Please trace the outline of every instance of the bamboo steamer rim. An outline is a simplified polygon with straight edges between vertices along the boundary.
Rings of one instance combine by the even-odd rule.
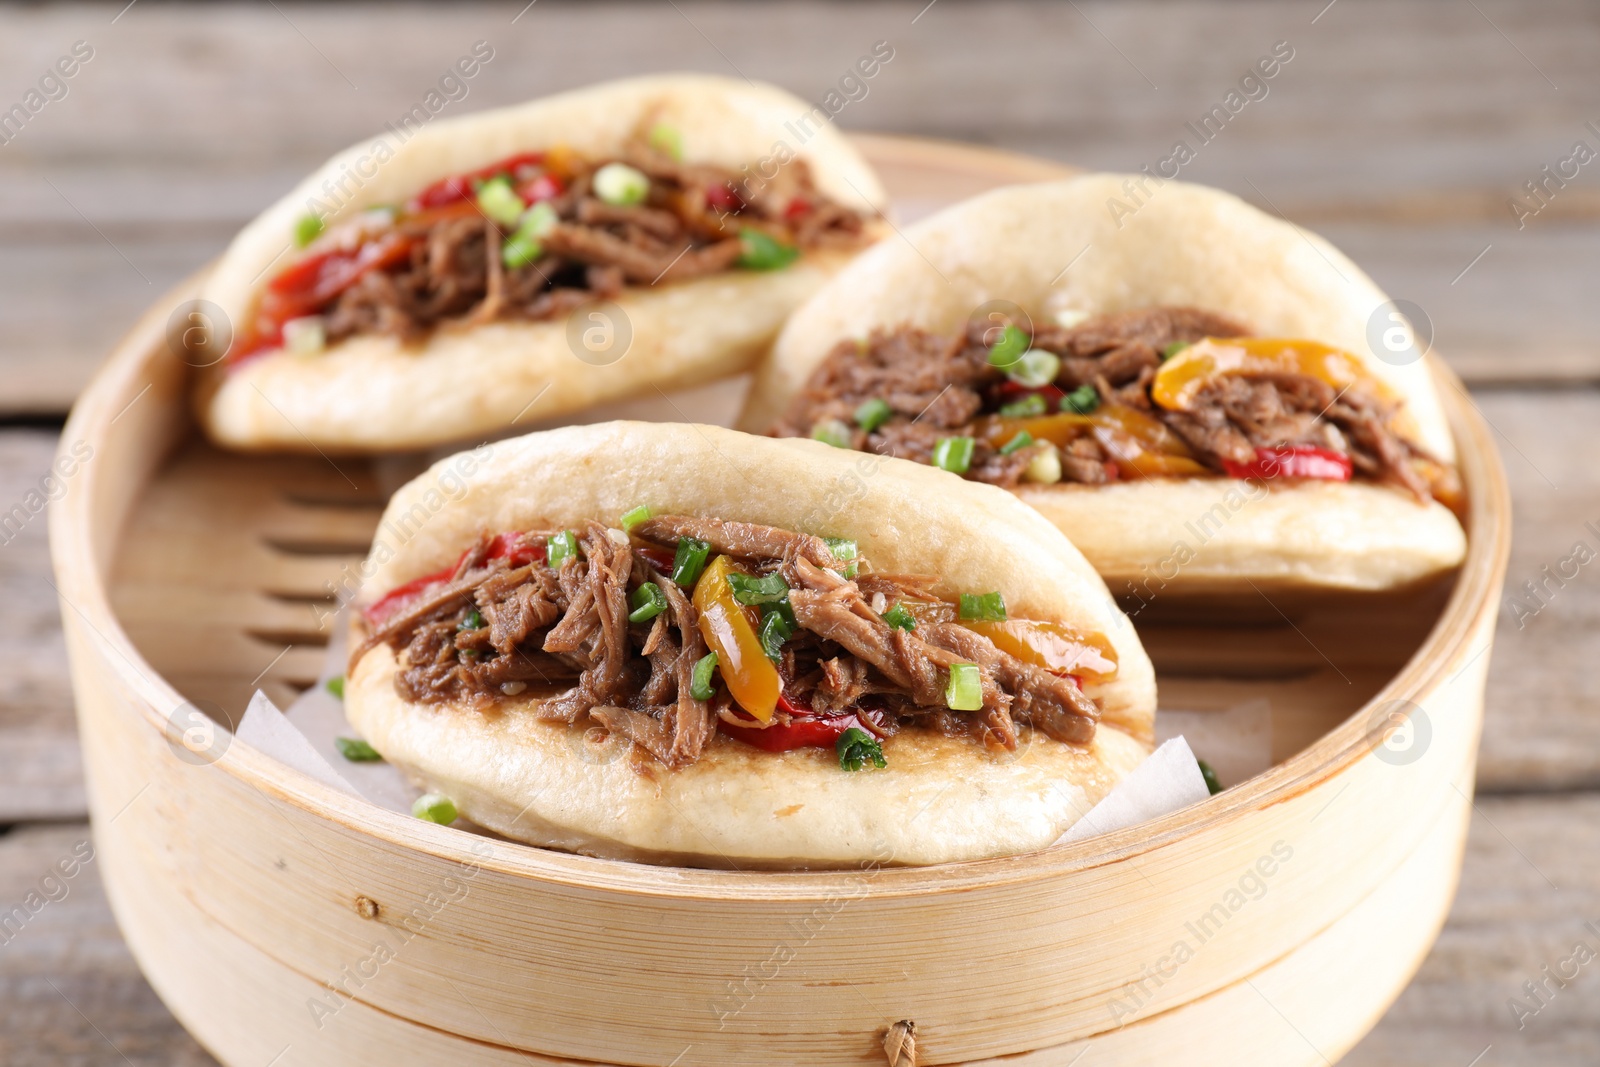
[[[1339,774],[1385,740],[1385,728],[1370,712],[1388,702],[1432,691],[1449,681],[1453,650],[1463,645],[1495,609],[1510,547],[1510,498],[1504,471],[1484,418],[1453,371],[1432,350],[1425,355],[1459,447],[1458,464],[1468,496],[1468,551],[1455,587],[1429,635],[1397,675],[1337,727],[1294,756],[1221,795],[1134,827],[1025,855],[926,867],[885,867],[862,871],[748,872],[653,866],[555,852],[498,840],[491,857],[471,849],[485,839],[382,808],[318,781],[245,744],[231,744],[223,758],[203,770],[228,774],[306,813],[393,846],[439,859],[546,883],[670,898],[811,902],[849,894],[889,899],[1030,881],[1127,861],[1251,812],[1288,802]],[[78,474],[84,484],[51,504],[50,543],[63,610],[75,612],[110,650],[121,682],[141,697],[142,713],[151,729],[170,737],[172,727],[154,710],[184,705],[185,697],[157,674],[129,639],[109,604],[106,568],[97,557],[92,534],[95,502],[112,490],[101,484],[105,467],[87,463]],[[156,301],[125,336],[74,406],[62,433],[61,444],[81,440],[104,444],[112,426],[158,379],[147,372],[165,353],[167,314],[199,292],[209,265]],[[855,139],[870,156],[889,153],[910,163],[1032,182],[1078,172],[1074,167],[968,145],[886,135],[858,135]],[[174,426],[168,444],[182,440],[181,429]],[[1467,652],[1469,666],[1486,648]]]

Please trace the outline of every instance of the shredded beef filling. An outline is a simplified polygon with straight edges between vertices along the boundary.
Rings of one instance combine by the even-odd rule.
[[[591,177],[607,159],[587,164],[550,203],[559,221],[541,240],[542,255],[521,267],[507,268],[500,250],[511,230],[474,211],[441,219],[400,217],[395,227],[414,242],[408,259],[395,267],[369,272],[324,309],[326,339],[331,343],[360,334],[386,334],[413,342],[446,321],[473,323],[504,319],[550,320],[593,300],[613,298],[625,288],[675,282],[732,269],[741,257],[740,231],[749,226],[802,249],[855,243],[861,236],[865,218],[820,194],[805,160],[794,159],[757,190],[732,171],[705,165],[681,164],[645,146],[633,146],[621,159],[650,177],[650,191],[645,204],[616,206],[594,196]],[[731,210],[710,207],[708,191],[739,190]]]
[[[685,537],[702,540],[752,575],[782,574],[797,628],[781,645],[776,665],[786,704],[775,713],[780,727],[799,715],[825,718],[852,714],[879,737],[913,726],[971,738],[991,747],[1015,748],[1020,722],[1068,744],[1088,744],[1093,738],[1100,708],[1071,679],[1023,662],[965,626],[942,622],[907,632],[884,621],[884,605],[898,601],[933,601],[937,578],[863,573],[852,579],[823,539],[765,526],[682,516],[660,516],[636,526],[631,539],[591,522],[579,539],[581,550],[553,570],[542,560],[519,567],[489,556],[490,537],[465,556],[454,572],[376,622],[351,664],[382,643],[396,650],[400,664],[393,683],[402,699],[420,703],[465,703],[480,708],[525,692],[545,697],[536,713],[542,718],[573,723],[591,721],[626,738],[670,769],[690,765],[704,753],[721,718],[731,726],[754,727],[719,684],[710,700],[697,700],[691,691],[693,666],[707,654],[692,596],[656,566]],[[945,706],[951,666],[975,663],[982,679],[982,709],[956,713]],[[667,607],[647,622],[629,623],[630,597],[646,582],[661,590]],[[544,544],[551,532],[528,532],[522,543]]]
[[[1348,455],[1357,476],[1395,486],[1425,500],[1436,488],[1417,472],[1415,459],[1439,468],[1442,485],[1454,485],[1454,474],[1390,428],[1397,407],[1358,385],[1340,393],[1318,378],[1295,374],[1217,377],[1203,389],[1191,411],[1168,411],[1151,402],[1150,387],[1168,345],[1249,335],[1248,327],[1224,316],[1194,308],[1162,307],[1102,315],[1075,326],[1038,329],[1028,347],[1047,350],[1062,358],[1054,386],[1064,393],[1091,385],[1100,403],[1123,405],[1154,417],[1183,440],[1199,463],[1221,474],[1227,462],[1250,464],[1258,450],[1308,445]],[[826,420],[844,424],[852,448],[930,463],[938,440],[954,436],[975,437],[968,478],[1014,489],[1038,455],[1052,446],[1041,441],[1005,455],[981,435],[979,422],[1019,396],[1003,370],[988,364],[993,326],[974,322],[964,337],[944,338],[911,327],[875,332],[864,342],[843,342],[823,361],[771,431],[774,436],[806,436]],[[1114,458],[1097,439],[1085,434],[1059,448],[1062,481],[1099,484],[1118,477]],[[853,420],[860,405],[876,397],[889,405],[890,417],[868,432]]]

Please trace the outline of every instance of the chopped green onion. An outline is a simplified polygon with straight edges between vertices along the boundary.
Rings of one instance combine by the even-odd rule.
[[[949,680],[946,693],[946,706],[952,710],[961,711],[979,711],[983,706],[982,682],[979,667],[972,663],[955,663],[949,667]]]
[[[868,732],[858,727],[850,727],[843,732],[836,741],[835,746],[841,769],[848,772],[854,772],[862,769],[869,763],[880,769],[886,768],[887,764],[879,741]]]
[[[489,219],[506,226],[515,226],[528,206],[514,191],[508,178],[502,175],[483,184],[477,191],[477,206]]]
[[[734,600],[743,605],[750,606],[776,603],[786,599],[790,588],[782,575],[776,572],[760,577],[730,571],[726,577]]]
[[[885,423],[892,416],[892,410],[889,404],[881,398],[872,398],[859,405],[854,412],[854,420],[862,430],[870,433]]]
[[[983,594],[961,594],[959,601],[959,618],[963,620],[990,621],[1005,621],[1008,617],[1002,594],[998,590]]]
[[[1085,384],[1066,394],[1061,401],[1060,408],[1063,412],[1067,412],[1086,415],[1096,410],[1100,403],[1100,397],[1094,386]]]
[[[383,759],[380,753],[364,740],[344,737],[335,737],[335,745],[342,757],[351,762],[367,762],[378,761]]]
[[[538,259],[543,253],[542,240],[560,220],[548,202],[541,201],[530,208],[521,216],[515,231],[503,244],[501,254],[504,265],[509,269],[518,269]]]
[[[710,546],[706,541],[690,537],[682,537],[677,544],[672,573],[672,580],[681,586],[692,586],[700,577],[709,556]]]
[[[681,162],[683,157],[683,146],[681,134],[676,128],[665,123],[656,123],[649,132],[647,140],[651,147],[677,162]]]
[[[1053,383],[1059,371],[1061,363],[1060,357],[1046,350],[1031,348],[1021,354],[1010,368],[1007,375],[1009,379],[1027,387],[1037,388]]]
[[[650,186],[649,178],[642,172],[624,163],[612,162],[601,167],[593,176],[593,189],[597,197],[608,204],[626,206],[642,203],[647,197]]]
[[[764,271],[776,270],[786,267],[799,256],[798,248],[784,244],[760,230],[747,227],[740,231],[742,251],[737,263],[744,269]]]
[[[485,624],[483,617],[477,608],[472,608],[458,625],[458,631],[470,631],[483,628]]]
[[[695,663],[692,673],[690,691],[691,697],[698,701],[710,700],[714,694],[713,681],[713,674],[718,664],[718,654],[712,651]]]
[[[559,571],[565,560],[578,555],[578,546],[575,531],[566,530],[547,538],[547,562],[551,569]]]
[[[1008,324],[1003,328],[1001,338],[989,349],[988,362],[991,366],[1006,369],[1014,365],[1028,348],[1029,342],[1028,335],[1014,325]]]
[[[780,602],[764,605],[760,609],[764,618],[769,614],[775,613],[781,616],[791,630],[797,629],[797,622],[790,603],[786,599]]]
[[[641,505],[628,511],[622,515],[620,521],[622,529],[626,532],[631,532],[634,528],[653,517],[653,513],[650,507],[646,505]]]
[[[554,207],[547,201],[540,201],[532,206],[522,215],[518,225],[517,233],[539,238],[546,237],[559,221],[559,217]]]
[[[778,663],[781,656],[781,646],[794,633],[794,628],[781,611],[775,609],[765,612],[759,631],[759,636],[764,652],[771,661]]]
[[[1059,452],[1053,444],[1050,444],[1033,458],[1023,472],[1022,478],[1026,481],[1043,484],[1053,484],[1061,481],[1063,474]]]
[[[414,817],[443,825],[448,825],[456,820],[458,813],[454,802],[448,797],[438,793],[426,793],[418,798],[413,804],[411,810]]]
[[[1209,763],[1201,758],[1196,760],[1209,793],[1214,796],[1223,791],[1223,787],[1215,771]]]
[[[345,691],[345,677],[342,675],[330,678],[325,684],[325,687],[328,692],[338,699],[343,700]]]
[[[1010,455],[1034,443],[1034,439],[1028,431],[1024,430],[1018,433],[999,450],[1002,455]]]
[[[999,410],[999,414],[1004,417],[1015,418],[1039,416],[1044,415],[1047,410],[1047,405],[1043,396],[1037,393],[1032,393],[1019,400],[1002,406]]]
[[[300,218],[295,224],[293,234],[294,243],[297,248],[305,248],[323,232],[325,225],[322,219],[314,215],[307,215]]]
[[[810,435],[812,439],[824,442],[835,447],[847,449],[851,447],[851,432],[849,427],[841,421],[836,419],[826,419],[820,421],[813,426]]]
[[[848,561],[846,566],[841,569],[841,574],[848,579],[854,579],[858,572],[858,561],[859,549],[856,541],[852,539],[826,537],[822,538],[828,546],[835,559],[843,561]]]
[[[542,254],[542,246],[538,241],[517,236],[513,236],[505,241],[501,248],[501,256],[503,264],[507,269],[516,270],[535,262]]]
[[[1191,346],[1194,342],[1176,341],[1164,346],[1161,351],[1161,359],[1164,361],[1171,358],[1186,348]]]
[[[909,632],[914,632],[917,624],[915,616],[897,601],[889,610],[883,613],[882,617],[889,626]]]
[[[283,324],[282,331],[284,348],[299,355],[315,355],[326,349],[326,323],[321,315],[309,315],[291,319]]]
[[[937,441],[932,453],[932,463],[943,470],[958,474],[965,474],[970,467],[976,439],[969,436],[958,437],[942,438]]]
[[[638,587],[631,596],[629,601],[631,610],[628,619],[630,623],[640,623],[652,620],[669,606],[666,597],[659,587],[652,582],[646,582]]]

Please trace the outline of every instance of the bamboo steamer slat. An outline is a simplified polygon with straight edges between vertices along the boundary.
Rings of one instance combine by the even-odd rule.
[[[184,406],[185,367],[164,350],[165,319],[192,285],[158,303],[120,346],[75,411],[63,439],[95,450],[52,513],[51,532],[100,854],[113,907],[141,966],[180,1019],[227,1064],[288,1067],[402,1062],[666,1064],[878,1064],[886,1026],[916,1019],[922,1063],[1068,1064],[1093,1045],[1121,1064],[1319,1063],[1339,1056],[1366,1031],[1413,973],[1447,913],[1464,843],[1490,638],[1509,538],[1508,493],[1488,432],[1457,389],[1443,386],[1472,499],[1470,556],[1454,585],[1371,602],[1291,608],[1309,647],[1276,617],[1241,621],[1230,644],[1189,607],[1148,629],[1165,705],[1214,710],[1261,697],[1272,701],[1275,768],[1216,799],[1138,828],[1025,857],[931,868],[784,875],[669,869],[592,860],[487,840],[372,808],[233,742],[207,765],[179,759],[169,719],[188,700],[235,715],[258,682],[281,702],[314,679],[322,637],[312,602],[355,559],[378,513],[380,471],[341,459],[359,488],[318,457],[250,458],[219,455],[192,439]],[[865,144],[892,189],[933,200],[1057,172],[1050,164],[950,146],[870,137]],[[1432,731],[1407,762],[1385,757],[1383,705],[1398,698],[1421,706]]]

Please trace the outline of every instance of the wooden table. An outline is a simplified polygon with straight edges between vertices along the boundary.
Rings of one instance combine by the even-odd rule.
[[[958,4],[589,6],[514,3],[432,10],[359,5],[0,7],[0,103],[7,107],[80,39],[94,54],[0,154],[0,512],[40,485],[70,399],[136,311],[217,252],[240,224],[324,156],[404,113],[475,40],[489,40],[496,55],[451,114],[630,72],[684,67],[766,78],[817,100],[879,39],[896,55],[838,119],[843,126],[981,142],[1093,167],[1131,169],[1156,162],[1280,40],[1294,57],[1185,168],[1184,177],[1221,186],[1330,236],[1393,294],[1417,303],[1502,443],[1518,511],[1507,599],[1491,674],[1473,834],[1453,918],[1414,984],[1346,1063],[1365,1065],[1593,1065],[1600,1043],[1600,962],[1568,963],[1580,941],[1600,951],[1600,566],[1574,562],[1599,550],[1600,303],[1591,293],[1600,259],[1600,162],[1517,212],[1511,198],[1585,143],[1600,152],[1600,13],[1580,3],[1420,2]],[[14,933],[0,925],[0,1061],[9,1064],[211,1064],[161,1005],[122,946],[89,861],[71,880],[45,882],[46,872],[89,836],[66,673],[41,515],[0,543],[0,919],[35,890],[52,897]]]

